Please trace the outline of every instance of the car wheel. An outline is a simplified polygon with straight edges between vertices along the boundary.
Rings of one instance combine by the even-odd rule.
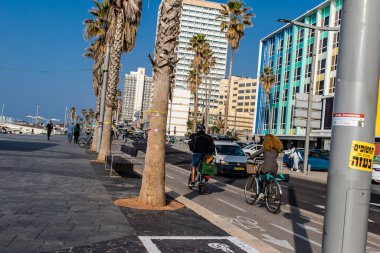
[[[244,154],[248,157],[252,156],[248,153],[246,153]]]

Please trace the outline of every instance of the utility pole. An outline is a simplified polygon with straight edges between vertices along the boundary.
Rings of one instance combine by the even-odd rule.
[[[67,105],[65,108],[65,117],[64,124],[64,128],[67,127]]]
[[[172,109],[173,103],[173,97],[170,102],[170,106],[169,119],[168,130],[168,134],[172,133],[170,132],[171,124]]]
[[[370,188],[374,146],[374,137],[380,64],[380,36],[378,32],[380,28],[380,17],[378,13],[380,6],[380,0],[345,0],[344,4],[341,29],[337,74],[337,81],[334,106],[330,161],[327,188],[327,203],[324,223],[322,252],[327,253],[350,252],[366,252],[369,205],[371,192]]]
[[[37,105],[36,118],[36,125],[38,125],[38,119],[39,115],[38,117],[39,111],[39,105]]]
[[[105,101],[107,85],[108,73],[109,56],[110,48],[109,44],[107,42],[106,50],[104,66],[103,71],[103,81],[101,89],[101,102],[99,119],[98,130],[97,150],[98,153],[100,150],[101,143],[102,139],[102,134],[104,118],[105,106]]]

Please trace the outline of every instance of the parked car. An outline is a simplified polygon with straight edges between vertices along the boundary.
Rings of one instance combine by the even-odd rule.
[[[262,148],[262,145],[256,144],[253,144],[249,145],[243,148],[243,151],[246,155],[247,156],[249,157],[250,156],[254,153]]]
[[[380,183],[380,156],[375,156],[374,159],[372,170],[372,181],[376,183]]]
[[[243,149],[248,146],[252,144],[253,144],[253,142],[249,142],[237,141],[236,143]]]
[[[314,149],[309,151],[308,162],[311,166],[311,170],[314,170],[327,171],[329,166],[329,152],[326,150]],[[290,154],[288,153],[283,155],[283,162],[288,168],[292,168],[292,163],[289,156]],[[304,157],[304,149],[298,149],[302,157],[303,159]],[[301,168],[303,168],[303,160],[299,163]]]
[[[217,170],[217,174],[226,173],[236,174],[240,174],[245,175],[246,173],[246,166],[247,158],[244,153],[240,146],[234,142],[222,141],[215,141],[215,161]]]

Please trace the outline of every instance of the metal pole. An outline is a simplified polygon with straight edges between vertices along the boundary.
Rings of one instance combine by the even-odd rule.
[[[380,6],[380,0],[346,0],[344,4],[337,72],[337,81],[334,105],[334,113],[327,190],[327,200],[322,249],[323,253],[352,252],[366,252],[369,205],[371,192],[370,187],[374,145],[374,138],[379,77],[380,61],[380,36],[378,32],[380,28],[380,17],[378,13]],[[351,113],[344,122],[340,121],[338,113]],[[344,126],[343,122],[350,125]]]
[[[105,101],[107,85],[108,73],[109,56],[110,48],[109,44],[107,44],[106,49],[105,59],[103,71],[103,81],[101,89],[101,102],[99,120],[98,129],[97,152],[101,151],[100,150],[101,143],[102,139],[102,134],[104,117],[105,107]]]
[[[39,105],[37,105],[36,118],[36,126],[38,123],[38,117],[39,109]]]
[[[315,29],[314,41],[313,46],[312,59],[311,74],[311,78],[309,86],[308,103],[307,117],[306,128],[305,144],[304,155],[304,173],[307,174],[308,162],[309,146],[310,142],[311,122],[312,107],[313,99],[315,73],[315,69],[317,53],[317,49],[319,38],[319,29]]]
[[[206,114],[206,133],[208,133],[209,125],[209,119],[210,107],[209,109],[210,105],[211,91],[212,80],[210,76],[209,80],[208,91],[207,101],[206,105],[207,103]]]
[[[67,125],[67,105],[65,108],[65,116],[64,125],[64,129]]]

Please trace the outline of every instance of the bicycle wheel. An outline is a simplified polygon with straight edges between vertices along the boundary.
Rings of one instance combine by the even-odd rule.
[[[251,205],[259,203],[258,202],[258,197],[259,193],[258,188],[258,183],[257,179],[255,175],[249,175],[249,177],[247,178],[244,190],[244,194],[246,202]]]
[[[266,185],[265,189],[266,203],[266,209],[270,212],[274,214],[279,213],[281,205],[281,193],[280,186],[276,180],[272,180]]]
[[[188,181],[188,188],[191,189],[194,187],[190,184],[192,181],[192,177],[190,173]]]
[[[208,184],[208,180],[202,175],[200,175],[199,185],[198,186],[199,194],[204,194],[206,191]]]
[[[78,146],[82,148],[85,148],[87,145],[87,140],[84,138],[80,138],[78,141]]]

